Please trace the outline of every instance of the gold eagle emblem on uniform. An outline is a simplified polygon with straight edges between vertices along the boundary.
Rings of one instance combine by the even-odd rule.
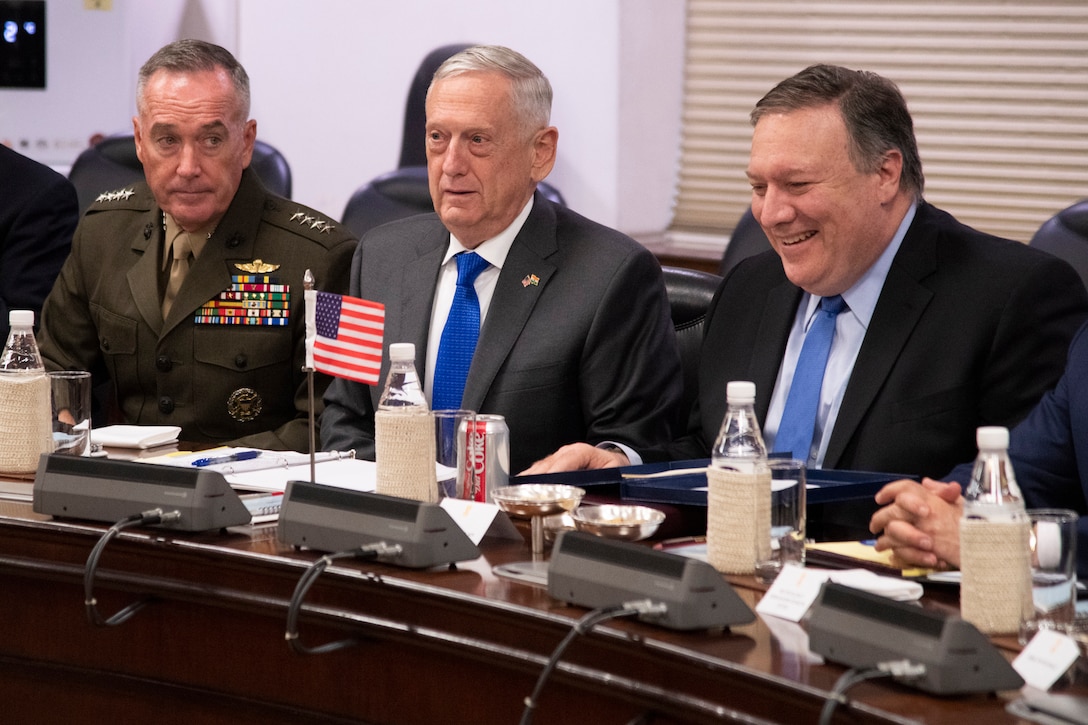
[[[280,265],[267,263],[260,259],[255,259],[251,262],[247,263],[236,263],[235,267],[242,271],[254,274],[268,273],[279,269]]]

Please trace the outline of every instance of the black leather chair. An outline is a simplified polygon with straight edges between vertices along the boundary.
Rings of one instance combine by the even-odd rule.
[[[1043,224],[1030,241],[1030,246],[1049,252],[1067,261],[1074,267],[1088,288],[1088,198],[1078,202],[1063,210]]]
[[[666,289],[669,301],[672,319],[680,352],[684,380],[681,421],[686,422],[688,413],[696,398],[698,367],[706,315],[713,297],[722,279],[719,275],[683,268],[664,266],[663,270]]]
[[[769,241],[753,215],[750,206],[738,222],[732,234],[723,256],[719,270],[720,275],[724,276],[741,260],[772,248]]]
[[[453,44],[439,47],[429,53],[421,63],[412,81],[406,101],[401,150],[397,169],[379,176],[360,187],[351,195],[340,221],[358,237],[377,226],[404,217],[433,211],[427,176],[425,143],[426,123],[425,104],[426,94],[435,71],[449,57],[471,46],[471,44]],[[541,183],[538,187],[547,197],[558,203],[564,203],[561,193],[549,184]]]
[[[81,215],[101,193],[120,188],[144,179],[143,167],[137,156],[133,135],[115,135],[104,139],[94,146],[85,150],[78,156],[69,173],[69,179],[76,188]],[[291,170],[284,156],[269,144],[257,139],[254,146],[251,167],[270,191],[290,199],[292,188]]]

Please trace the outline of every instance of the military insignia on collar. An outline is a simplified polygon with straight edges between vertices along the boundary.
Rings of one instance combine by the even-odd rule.
[[[237,263],[233,266],[242,271],[254,274],[260,274],[274,271],[279,269],[280,265],[267,263],[258,258],[248,263]]]
[[[232,418],[240,422],[250,422],[257,418],[261,411],[263,402],[261,397],[253,388],[244,387],[236,390],[230,394],[227,403],[228,412]]]
[[[125,188],[125,189],[103,192],[96,197],[95,202],[111,202],[128,200],[134,193],[134,189],[130,188]]]
[[[302,226],[307,226],[323,233],[329,233],[336,226],[326,220],[315,217],[300,210],[291,215],[290,220],[298,223]]]

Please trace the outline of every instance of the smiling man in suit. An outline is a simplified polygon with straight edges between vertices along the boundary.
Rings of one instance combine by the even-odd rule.
[[[939,476],[974,456],[976,426],[1016,424],[1060,377],[1068,343],[1088,313],[1088,296],[1073,269],[1063,261],[1022,244],[980,233],[923,200],[923,176],[911,116],[897,86],[877,74],[818,64],[781,82],[757,103],[751,115],[754,129],[747,175],[752,188],[752,210],[774,249],[740,262],[722,282],[708,316],[699,369],[699,397],[685,436],[663,449],[642,451],[644,459],[708,457],[726,408],[726,385],[731,379],[756,382],[756,409],[769,449],[789,453],[815,467],[893,472]],[[624,465],[629,457],[605,449],[576,444],[534,467],[530,472]],[[807,388],[794,378],[812,332],[834,301],[826,363]],[[793,392],[812,392],[811,416],[804,419],[793,411]]]
[[[363,237],[353,259],[350,294],[385,304],[385,344],[412,341],[432,408],[465,408],[504,416],[510,429],[512,470],[516,472],[564,444],[580,440],[611,441],[636,447],[660,445],[669,439],[683,380],[661,270],[656,258],[635,241],[552,202],[534,191],[555,165],[558,131],[550,125],[551,86],[537,67],[515,51],[495,46],[475,46],[451,57],[436,72],[427,96],[426,148],[430,189],[436,211],[379,227]],[[355,449],[361,457],[374,458],[374,414],[380,389],[339,379],[329,388],[321,424],[324,449]],[[442,373],[447,349],[444,328],[460,294],[474,298],[477,340],[465,380],[450,384]],[[458,281],[470,266],[478,277]]]

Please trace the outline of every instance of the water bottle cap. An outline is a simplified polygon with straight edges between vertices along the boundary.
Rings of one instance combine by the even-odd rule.
[[[389,345],[389,357],[391,361],[410,361],[414,362],[415,356],[415,348],[414,343],[394,343]]]
[[[9,310],[9,326],[13,327],[18,326],[33,326],[34,322],[34,311],[30,310]]]
[[[755,384],[749,381],[732,381],[727,384],[727,402],[737,404],[754,403],[756,391]]]
[[[1007,449],[1009,444],[1009,432],[1006,427],[998,426],[986,426],[977,428],[976,435],[976,439],[978,450],[990,450]]]

